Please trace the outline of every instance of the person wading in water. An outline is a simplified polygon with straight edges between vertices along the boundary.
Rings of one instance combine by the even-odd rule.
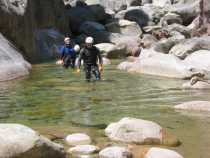
[[[78,67],[77,71],[79,74],[81,65],[81,60],[85,61],[84,62],[84,68],[86,80],[89,81],[91,80],[92,74],[95,76],[96,80],[100,80],[101,78],[101,72],[103,69],[103,63],[101,54],[98,48],[93,45],[94,41],[95,40],[91,37],[87,37],[85,41],[85,47],[82,49],[81,49],[78,60]],[[99,66],[97,63],[98,59],[99,61]]]
[[[80,49],[79,45],[75,45],[73,49],[73,44],[72,46],[71,41],[69,37],[66,37],[64,40],[65,44],[66,45],[62,46],[60,51],[61,55],[59,62],[58,60],[58,64],[64,65],[62,66],[65,68],[69,68],[69,65],[71,68],[75,68],[75,63],[77,55],[77,51],[78,53]]]

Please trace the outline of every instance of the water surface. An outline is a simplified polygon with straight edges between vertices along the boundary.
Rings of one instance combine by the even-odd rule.
[[[10,123],[21,123],[39,130],[42,132],[55,132],[64,135],[73,132],[86,132],[92,136],[96,143],[104,143],[108,140],[103,136],[103,130],[109,122],[117,121],[123,117],[135,117],[154,121],[158,123],[180,139],[183,144],[179,147],[173,148],[185,156],[185,158],[209,158],[210,140],[210,113],[204,113],[181,112],[173,110],[173,106],[185,101],[200,100],[210,100],[210,91],[188,90],[182,90],[181,85],[184,81],[137,74],[131,74],[121,71],[115,69],[116,65],[107,66],[103,74],[103,80],[100,82],[95,82],[87,83],[84,79],[84,74],[79,75],[70,70],[65,70],[61,67],[57,66],[53,63],[33,65],[33,70],[30,76],[24,79],[0,83],[0,119],[1,123],[9,122]]]

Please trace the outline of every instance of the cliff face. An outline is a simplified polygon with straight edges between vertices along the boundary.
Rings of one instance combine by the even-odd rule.
[[[0,13],[1,17],[0,24],[0,32],[6,36],[10,40],[22,51],[24,56],[31,62],[39,61],[42,59],[50,57],[50,54],[41,54],[42,50],[40,50],[43,46],[40,47],[40,44],[43,42],[40,37],[40,32],[46,34],[46,38],[52,38],[52,40],[47,40],[52,42],[52,45],[60,40],[62,36],[58,32],[62,32],[69,30],[68,27],[69,24],[68,19],[65,19],[64,14],[65,10],[64,7],[65,7],[62,0],[16,0],[10,1],[0,0]],[[52,36],[51,34],[53,28],[53,32],[59,31]],[[47,33],[50,32],[50,35]],[[56,36],[59,35],[59,37]]]

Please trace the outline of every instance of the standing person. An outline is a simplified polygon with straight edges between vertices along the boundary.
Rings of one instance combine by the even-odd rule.
[[[102,59],[101,54],[98,48],[93,45],[94,41],[95,40],[91,37],[87,37],[85,41],[85,47],[82,49],[81,49],[78,60],[78,67],[77,72],[80,72],[81,62],[82,59],[84,62],[84,69],[87,82],[88,80],[89,82],[93,73],[97,81],[101,79],[101,73],[100,73],[103,69],[103,63]],[[99,66],[97,63],[98,59],[99,61]]]
[[[76,58],[77,53],[75,52],[79,51],[79,49],[78,51],[79,47],[77,44],[74,49],[71,43],[71,39],[69,37],[65,37],[64,42],[65,43],[64,46],[62,46],[60,51],[61,55],[60,59],[61,63],[64,67],[65,68],[69,68],[70,65],[71,68],[75,68],[75,64]]]

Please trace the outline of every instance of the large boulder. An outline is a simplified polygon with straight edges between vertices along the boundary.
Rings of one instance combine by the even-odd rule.
[[[41,136],[36,132],[29,128],[25,126],[16,124],[0,124],[0,149],[1,147],[0,153],[0,157],[3,158],[48,158],[46,157],[53,158],[66,158],[66,154],[65,154],[63,146],[54,143],[49,140],[48,139]]]
[[[124,45],[116,45],[109,43],[102,43],[94,45],[102,52],[102,54],[108,58],[118,58],[125,57],[126,55],[126,46]]]
[[[116,33],[120,33],[125,35],[136,36],[140,36],[142,35],[142,31],[138,24],[135,22],[130,21],[126,20],[118,20],[120,21],[113,22],[106,25],[106,29],[110,32]]]
[[[62,0],[35,0],[37,1],[31,0],[22,0],[10,1],[0,0],[0,10],[1,18],[0,23],[1,33],[3,34],[17,46],[24,54],[30,61],[36,61],[42,59],[44,55],[37,49],[36,36],[38,35],[35,33],[39,30],[53,28],[60,32],[69,31],[69,21],[64,17],[65,12],[64,5]]]
[[[210,56],[210,50],[199,50],[195,52],[187,57],[184,61],[188,66],[189,64],[189,67],[198,69],[203,70],[210,71],[210,60],[209,62]]]
[[[192,73],[184,63],[178,58],[173,55],[171,55],[155,52],[152,50],[151,49],[147,50],[144,49],[141,54],[140,59],[137,61],[132,63],[132,66],[130,63],[126,70],[130,72],[135,72],[152,75],[167,77],[174,78],[179,78],[183,79],[190,78],[192,75]],[[122,66],[118,66],[119,69]]]
[[[153,49],[158,52],[168,54],[171,48],[182,41],[183,40],[185,39],[185,36],[178,32],[174,31],[170,32],[170,36],[171,34],[172,36],[168,38],[164,38],[159,41],[155,44],[153,45]]]
[[[210,113],[210,102],[208,101],[193,101],[189,102],[186,102],[182,104],[177,105],[176,104],[175,109],[185,110],[200,111],[209,111]]]
[[[156,123],[149,121],[139,119],[131,118],[123,118],[118,122],[112,123],[105,129],[105,133],[110,139],[114,141],[118,141],[126,143],[145,144],[154,144],[177,145],[178,141],[177,139],[173,139],[170,143],[165,141],[167,139],[168,139],[162,127]]]
[[[79,28],[79,33],[87,35],[87,36],[95,33],[96,32],[104,31],[106,30],[104,26],[101,24],[96,22],[86,21],[84,23],[83,22]]]
[[[168,13],[162,17],[160,21],[161,25],[166,25],[164,24],[170,25],[175,23],[178,24],[182,24],[183,22],[183,21],[180,15],[178,15],[174,13]]]
[[[200,11],[199,4],[199,0],[197,0],[192,2],[186,3],[184,3],[173,5],[169,8],[170,12],[176,13],[176,14],[180,15],[182,19],[184,24],[186,25],[189,24],[196,18]]]
[[[132,153],[125,147],[114,146],[112,147],[108,147],[104,149],[101,151],[100,150],[99,157],[102,158],[130,158],[132,157]]]
[[[141,1],[139,0],[88,0],[85,2],[89,5],[99,4],[106,8],[107,9],[114,10],[112,11],[117,12],[121,10],[125,9],[130,6],[139,6],[141,5]]]
[[[185,59],[188,55],[193,53],[198,50],[204,49],[205,50],[210,50],[210,44],[209,46],[210,41],[210,37],[199,37],[201,38],[196,38],[188,39],[184,41],[179,44],[174,46],[170,51],[170,52],[168,53],[173,54],[181,59]]]
[[[4,81],[14,79],[19,77],[24,76],[29,74],[29,70],[31,69],[31,65],[26,61],[24,59],[20,53],[14,45],[12,44],[0,33],[0,81]]]
[[[166,11],[163,9],[159,7],[156,7],[152,5],[144,5],[146,6],[130,7],[126,9],[128,10],[124,10],[119,12],[115,15],[116,18],[130,20],[130,21],[134,21],[142,27],[144,27],[148,25],[150,25],[150,23],[158,23],[163,16],[165,15]]]
[[[155,6],[162,7],[166,7],[172,4],[171,1],[172,0],[153,0],[153,3],[151,3]]]
[[[120,122],[112,123],[105,129],[105,133],[111,140],[124,142],[129,143],[143,144],[147,142],[147,141],[156,142],[160,144],[162,140],[162,128],[157,124],[153,122],[138,119],[128,118],[124,118],[119,121]]]
[[[153,35],[149,34],[144,34],[143,38],[141,40],[142,43],[144,43],[145,48],[151,48],[154,44],[158,42],[158,41]]]
[[[84,6],[86,7],[80,6],[74,7],[67,10],[67,17],[69,18],[70,22],[70,27],[73,33],[79,33],[80,26],[85,22],[87,21],[98,22],[104,22],[106,20],[107,16],[103,7],[99,5],[93,5],[91,6]]]

